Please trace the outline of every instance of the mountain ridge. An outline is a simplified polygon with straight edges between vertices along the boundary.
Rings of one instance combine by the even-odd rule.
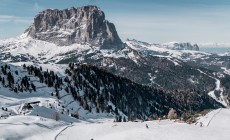
[[[204,67],[196,62],[207,60],[202,58],[212,58],[211,60],[216,58],[216,56],[198,51],[182,50],[171,50],[155,46],[146,46],[142,43],[130,41],[126,42],[126,47],[115,51],[113,50],[104,50],[97,47],[92,47],[89,45],[73,44],[69,46],[59,46],[48,42],[25,37],[19,39],[7,41],[3,41],[0,46],[1,46],[0,56],[2,60],[9,62],[22,62],[20,61],[39,63],[52,63],[67,64],[71,62],[91,64],[101,68],[104,68],[113,73],[130,79],[141,84],[146,84],[163,88],[178,88],[182,89],[191,88],[198,89],[204,92],[204,91],[208,93],[217,87],[215,83],[216,78],[222,81],[218,71],[207,71],[206,66],[203,71],[200,66]],[[221,83],[221,92],[215,92],[216,100],[223,102],[226,95],[230,94],[226,83]],[[228,67],[225,69],[219,69],[228,74]],[[202,77],[208,81],[206,84],[200,77]],[[184,73],[182,74],[177,72],[179,71]],[[201,73],[199,70],[200,70],[206,74]],[[174,79],[178,79],[176,83]],[[198,61],[192,61],[194,60],[200,60]],[[227,102],[223,104],[229,104]],[[226,60],[226,65],[228,64]],[[226,56],[222,58],[228,57]]]

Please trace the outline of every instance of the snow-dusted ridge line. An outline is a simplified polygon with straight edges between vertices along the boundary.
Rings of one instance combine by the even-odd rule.
[[[192,50],[176,50],[170,49],[170,47],[165,46],[162,44],[150,44],[143,42],[135,40],[127,40],[126,43],[129,47],[133,49],[144,53],[147,52],[148,52],[148,55],[151,55],[165,57],[172,57],[177,58],[183,60],[190,60],[203,57],[204,56],[208,56],[212,54],[204,52]],[[185,58],[184,59],[183,55],[189,55],[189,57]],[[175,43],[174,41],[173,43]],[[167,44],[166,42],[165,44]],[[170,42],[169,44],[171,44]]]
[[[138,65],[138,61],[139,57],[151,55],[152,56],[165,58],[170,61],[176,66],[181,66],[182,61],[191,61],[200,58],[204,57],[208,57],[212,54],[197,51],[185,50],[171,50],[166,48],[159,45],[155,45],[142,42],[135,40],[126,40],[127,47],[120,50],[112,50],[100,49],[96,47],[88,45],[75,44],[68,46],[58,46],[52,43],[47,42],[34,39],[26,36],[26,33],[15,39],[11,39],[3,41],[0,44],[1,49],[1,53],[5,54],[9,54],[16,57],[22,55],[26,55],[30,61],[34,61],[38,63],[57,63],[63,60],[70,59],[76,55],[79,55],[75,61],[84,62],[85,58],[80,56],[91,55],[91,59],[95,59],[95,60],[107,58],[112,58],[116,59],[121,58],[129,59]],[[115,66],[114,62],[113,64],[107,64],[103,62],[102,66]],[[4,62],[12,62],[15,60],[8,59]],[[209,94],[214,98],[213,92]],[[216,85],[218,85],[218,81],[215,79],[217,81]],[[223,93],[223,88],[221,93]],[[218,91],[220,87],[217,89]]]

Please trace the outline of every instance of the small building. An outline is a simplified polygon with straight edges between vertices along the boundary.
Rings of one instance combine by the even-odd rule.
[[[22,110],[28,110],[33,109],[32,105],[39,104],[40,102],[41,101],[37,101],[33,102],[25,103],[23,107],[22,106]]]
[[[73,117],[77,119],[79,119],[79,114],[77,113],[72,113],[70,114],[72,118]]]

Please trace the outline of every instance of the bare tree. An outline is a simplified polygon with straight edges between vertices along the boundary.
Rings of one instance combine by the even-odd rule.
[[[172,108],[171,108],[168,114],[168,119],[173,120],[171,119],[176,119],[177,118],[177,114],[176,110],[175,110]]]

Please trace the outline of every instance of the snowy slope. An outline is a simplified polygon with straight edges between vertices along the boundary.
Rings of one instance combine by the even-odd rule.
[[[131,55],[124,55],[125,51],[130,48],[137,51],[147,55],[152,55],[164,57],[172,57],[181,59],[186,60],[194,59],[210,55],[210,54],[203,52],[188,50],[174,50],[168,49],[160,45],[149,44],[145,43],[135,40],[127,40],[126,43],[128,47],[128,48],[114,52],[111,50],[101,50],[98,48],[88,45],[75,44],[68,46],[58,46],[52,43],[47,42],[30,38],[31,37],[26,37],[25,34],[15,39],[0,40],[0,52],[3,56],[3,54],[8,54],[15,57],[23,56],[27,57],[30,61],[36,61],[42,63],[49,61],[50,62],[58,62],[66,57],[71,57],[72,53],[79,54],[90,54],[97,53],[98,56],[108,56],[108,54],[112,57],[124,57],[126,58]],[[12,59],[7,59],[7,61],[16,61],[11,58]],[[1,58],[4,60],[4,57]]]
[[[83,140],[89,139],[110,140],[152,140],[156,139],[161,140],[176,140],[180,139],[193,140],[217,140],[219,139],[224,140],[228,140],[230,135],[229,133],[230,127],[229,125],[230,121],[229,117],[230,115],[230,109],[219,109],[211,112],[205,116],[201,117],[197,122],[197,125],[193,124],[178,123],[173,121],[167,120],[158,121],[138,122],[115,123],[110,119],[91,120],[91,122],[82,121],[76,122],[72,124],[64,122],[57,122],[53,120],[35,116],[19,116],[11,117],[7,119],[0,119],[0,128],[5,128],[0,131],[0,139],[35,139],[39,140],[43,138],[49,140],[53,139],[62,140],[74,139]],[[200,127],[200,122],[203,122],[203,127]],[[146,123],[149,126],[146,129]]]
[[[0,135],[0,139],[3,140],[10,140],[19,139],[32,140],[30,139],[37,140],[45,139],[49,140],[53,139],[58,132],[59,132],[69,124],[65,122],[57,122],[53,120],[35,116],[14,116],[7,119],[0,119],[0,129],[1,127]]]
[[[67,46],[58,46],[52,43],[34,39],[27,37],[25,32],[21,37],[4,40],[0,40],[0,55],[2,60],[9,62],[18,62],[23,61],[43,63],[55,63],[76,57],[80,61],[84,61],[84,56],[88,55],[95,59],[99,59],[103,57],[121,58],[127,58],[137,62],[136,59],[139,59],[133,53],[133,51],[137,51],[141,55],[147,56],[149,55],[159,57],[165,57],[176,58],[182,60],[186,62],[191,62],[189,61],[195,62],[199,59],[204,61],[212,56],[212,54],[199,51],[189,50],[173,50],[164,46],[160,44],[150,44],[143,42],[135,40],[128,40],[125,42],[127,47],[117,51],[111,50],[103,50],[89,44],[88,45],[74,44]],[[221,54],[218,56],[228,56],[226,52],[225,54]],[[171,43],[164,43],[167,44],[173,44]]]
[[[145,53],[150,54],[163,57],[171,57],[181,59],[185,61],[200,58],[202,57],[211,55],[211,54],[203,52],[192,50],[174,50],[170,48],[174,45],[172,44],[178,43],[176,42],[167,43],[161,44],[152,44],[144,43],[140,41],[134,40],[127,40],[126,43],[128,46],[135,50],[137,50],[143,52],[147,52]]]
[[[102,117],[102,118],[106,117],[110,118],[114,116],[106,113],[95,113],[94,109],[91,113],[90,113],[81,107],[78,102],[73,99],[72,95],[64,90],[66,83],[64,83],[63,87],[59,90],[60,98],[58,100],[56,96],[52,96],[51,93],[55,93],[54,87],[49,87],[44,83],[39,83],[39,78],[34,76],[27,73],[27,71],[20,66],[8,65],[11,69],[6,71],[13,74],[15,81],[15,87],[21,83],[21,79],[26,76],[30,78],[29,82],[34,84],[36,87],[36,92],[32,91],[31,93],[29,90],[15,93],[14,91],[9,89],[9,88],[4,86],[0,82],[0,107],[7,108],[8,111],[0,110],[0,115],[15,116],[19,115],[24,114],[35,116],[40,115],[38,116],[44,117],[49,119],[53,119],[55,113],[58,112],[62,121],[69,122],[77,121],[77,119],[70,117],[70,114],[78,112],[81,119],[98,118]],[[67,65],[37,64],[37,67],[42,66],[43,69],[49,71],[53,69],[59,70],[59,77],[64,77],[64,71]],[[37,100],[41,103],[34,105],[32,110],[22,110],[22,107],[26,104],[32,102],[36,102]],[[6,85],[8,84],[7,80],[7,76],[5,76],[0,72],[2,79],[4,76]],[[0,63],[0,66],[5,66],[5,63]],[[18,75],[15,74],[15,71],[18,71]],[[27,66],[31,63],[26,63]]]
[[[202,121],[200,118],[199,122],[203,122],[204,125],[206,121],[209,122],[208,126],[200,127],[199,125],[191,124],[191,125],[183,123],[177,123],[172,121],[166,120],[158,122],[159,121],[141,122],[118,123],[114,123],[110,121],[107,121],[103,123],[84,124],[84,123],[80,125],[76,124],[62,132],[58,138],[58,140],[65,139],[69,139],[75,137],[80,140],[91,139],[91,138],[103,140],[118,140],[116,139],[123,140],[153,140],[157,139],[158,140],[176,140],[180,139],[193,140],[216,140],[220,139],[223,140],[228,140],[230,135],[229,133],[230,127],[228,124],[230,123],[229,114],[230,116],[230,109],[222,109],[218,110],[212,112],[206,116],[202,117]],[[85,130],[90,135],[84,135]],[[148,125],[148,129],[144,126],[147,124]]]
[[[1,49],[1,53],[8,54],[15,57],[25,56],[26,57],[30,60],[28,61],[34,61],[38,62],[43,63],[47,61],[55,61],[53,62],[59,61],[64,57],[66,57],[65,54],[71,52],[82,52],[86,51],[90,49],[89,45],[86,45],[74,44],[70,46],[58,46],[52,43],[50,43],[43,41],[33,39],[29,37],[26,37],[22,36],[16,39],[5,40],[1,42],[0,43]],[[9,59],[6,61],[13,61],[15,60]]]

